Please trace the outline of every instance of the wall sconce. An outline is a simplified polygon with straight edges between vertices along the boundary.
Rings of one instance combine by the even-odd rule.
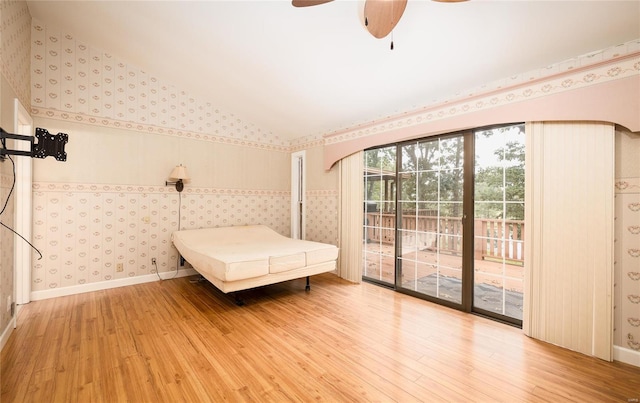
[[[187,172],[185,167],[181,164],[174,168],[169,176],[169,180],[165,182],[166,186],[175,185],[177,191],[180,192],[184,189],[184,182],[190,180],[190,178]]]

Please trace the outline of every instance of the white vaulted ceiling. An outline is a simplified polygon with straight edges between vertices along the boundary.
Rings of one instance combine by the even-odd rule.
[[[294,8],[289,0],[262,1],[27,1],[32,17],[47,25],[56,27],[117,56],[285,138],[320,135],[420,108],[492,82],[632,40],[640,38],[640,1],[497,1],[479,0],[450,4],[419,0],[409,0],[405,13],[393,33],[394,50],[389,49],[391,38],[376,39],[367,32],[362,23],[363,1],[337,1],[314,7]]]

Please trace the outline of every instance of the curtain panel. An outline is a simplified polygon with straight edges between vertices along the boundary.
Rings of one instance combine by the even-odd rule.
[[[363,209],[363,152],[361,151],[339,160],[339,185],[340,189],[339,204],[339,241],[340,253],[338,263],[338,273],[340,277],[355,283],[361,283],[362,276]]]
[[[613,124],[594,122],[536,122],[527,124],[525,211],[525,291],[523,329],[528,336],[609,361],[612,357],[613,323],[614,188],[614,150],[615,128]]]

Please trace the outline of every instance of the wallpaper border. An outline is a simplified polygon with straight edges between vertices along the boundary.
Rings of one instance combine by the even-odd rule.
[[[269,144],[230,137],[218,136],[189,131],[166,128],[151,125],[125,121],[61,111],[54,109],[41,108],[31,105],[31,112],[34,117],[41,117],[64,121],[68,121],[118,129],[130,130],[152,134],[173,136],[190,139],[246,147],[256,148],[265,150],[285,152],[290,152],[290,146]]]
[[[120,185],[108,184],[64,183],[62,182],[34,182],[32,187],[34,192],[60,192],[93,193],[98,192],[102,193],[107,192],[119,193],[123,192],[130,193],[140,193],[173,194],[177,194],[176,188],[169,186]],[[214,189],[202,187],[188,187],[184,189],[183,193],[191,195],[218,195],[253,196],[290,196],[291,190],[257,190],[253,189],[249,190],[239,189]],[[305,195],[316,197],[333,197],[338,196],[338,190],[307,190]],[[7,177],[8,182],[7,187],[11,184],[11,178]]]
[[[62,192],[91,193],[98,192],[102,193],[107,192],[119,193],[123,192],[128,193],[134,193],[177,194],[176,188],[169,186],[127,185],[103,184],[70,183],[47,182],[34,182],[32,187],[34,192]],[[257,190],[253,189],[249,190],[239,189],[214,189],[206,187],[185,187],[183,194],[196,195],[200,194],[207,195],[224,195],[247,196],[288,196],[291,192],[288,190]]]
[[[307,190],[305,194],[309,196],[320,197],[334,197],[339,195],[339,191],[337,190]]]
[[[289,152],[294,152],[308,149],[318,147],[322,147],[325,143],[324,138],[308,137],[296,139],[291,140],[291,144],[289,148]]]

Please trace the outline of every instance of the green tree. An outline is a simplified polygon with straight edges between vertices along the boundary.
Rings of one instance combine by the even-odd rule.
[[[390,191],[394,191],[395,183],[396,157],[396,146],[380,148],[364,151],[365,180],[364,188],[365,200],[371,203],[375,201],[376,209],[384,208],[380,202],[385,201],[385,185],[390,183]],[[395,197],[391,198],[392,195],[386,194],[387,198],[395,199]]]
[[[402,189],[401,199],[410,202],[405,210],[408,214],[411,209],[426,210],[431,210],[438,207],[425,208],[431,202],[458,202],[456,203],[440,204],[440,216],[460,216],[462,208],[461,204],[463,192],[463,172],[462,168],[464,157],[464,141],[462,137],[428,139],[402,146],[401,159],[402,172],[400,180]],[[421,202],[422,204],[416,206],[414,202]]]
[[[495,163],[484,166],[479,164],[478,151],[476,153],[475,194],[476,206],[476,218],[502,218],[510,220],[524,220],[524,175],[525,161],[524,128],[519,125],[506,127],[480,132],[475,135],[478,140],[481,136],[487,139],[493,137],[501,138],[501,141],[494,142],[503,144],[494,148]]]

